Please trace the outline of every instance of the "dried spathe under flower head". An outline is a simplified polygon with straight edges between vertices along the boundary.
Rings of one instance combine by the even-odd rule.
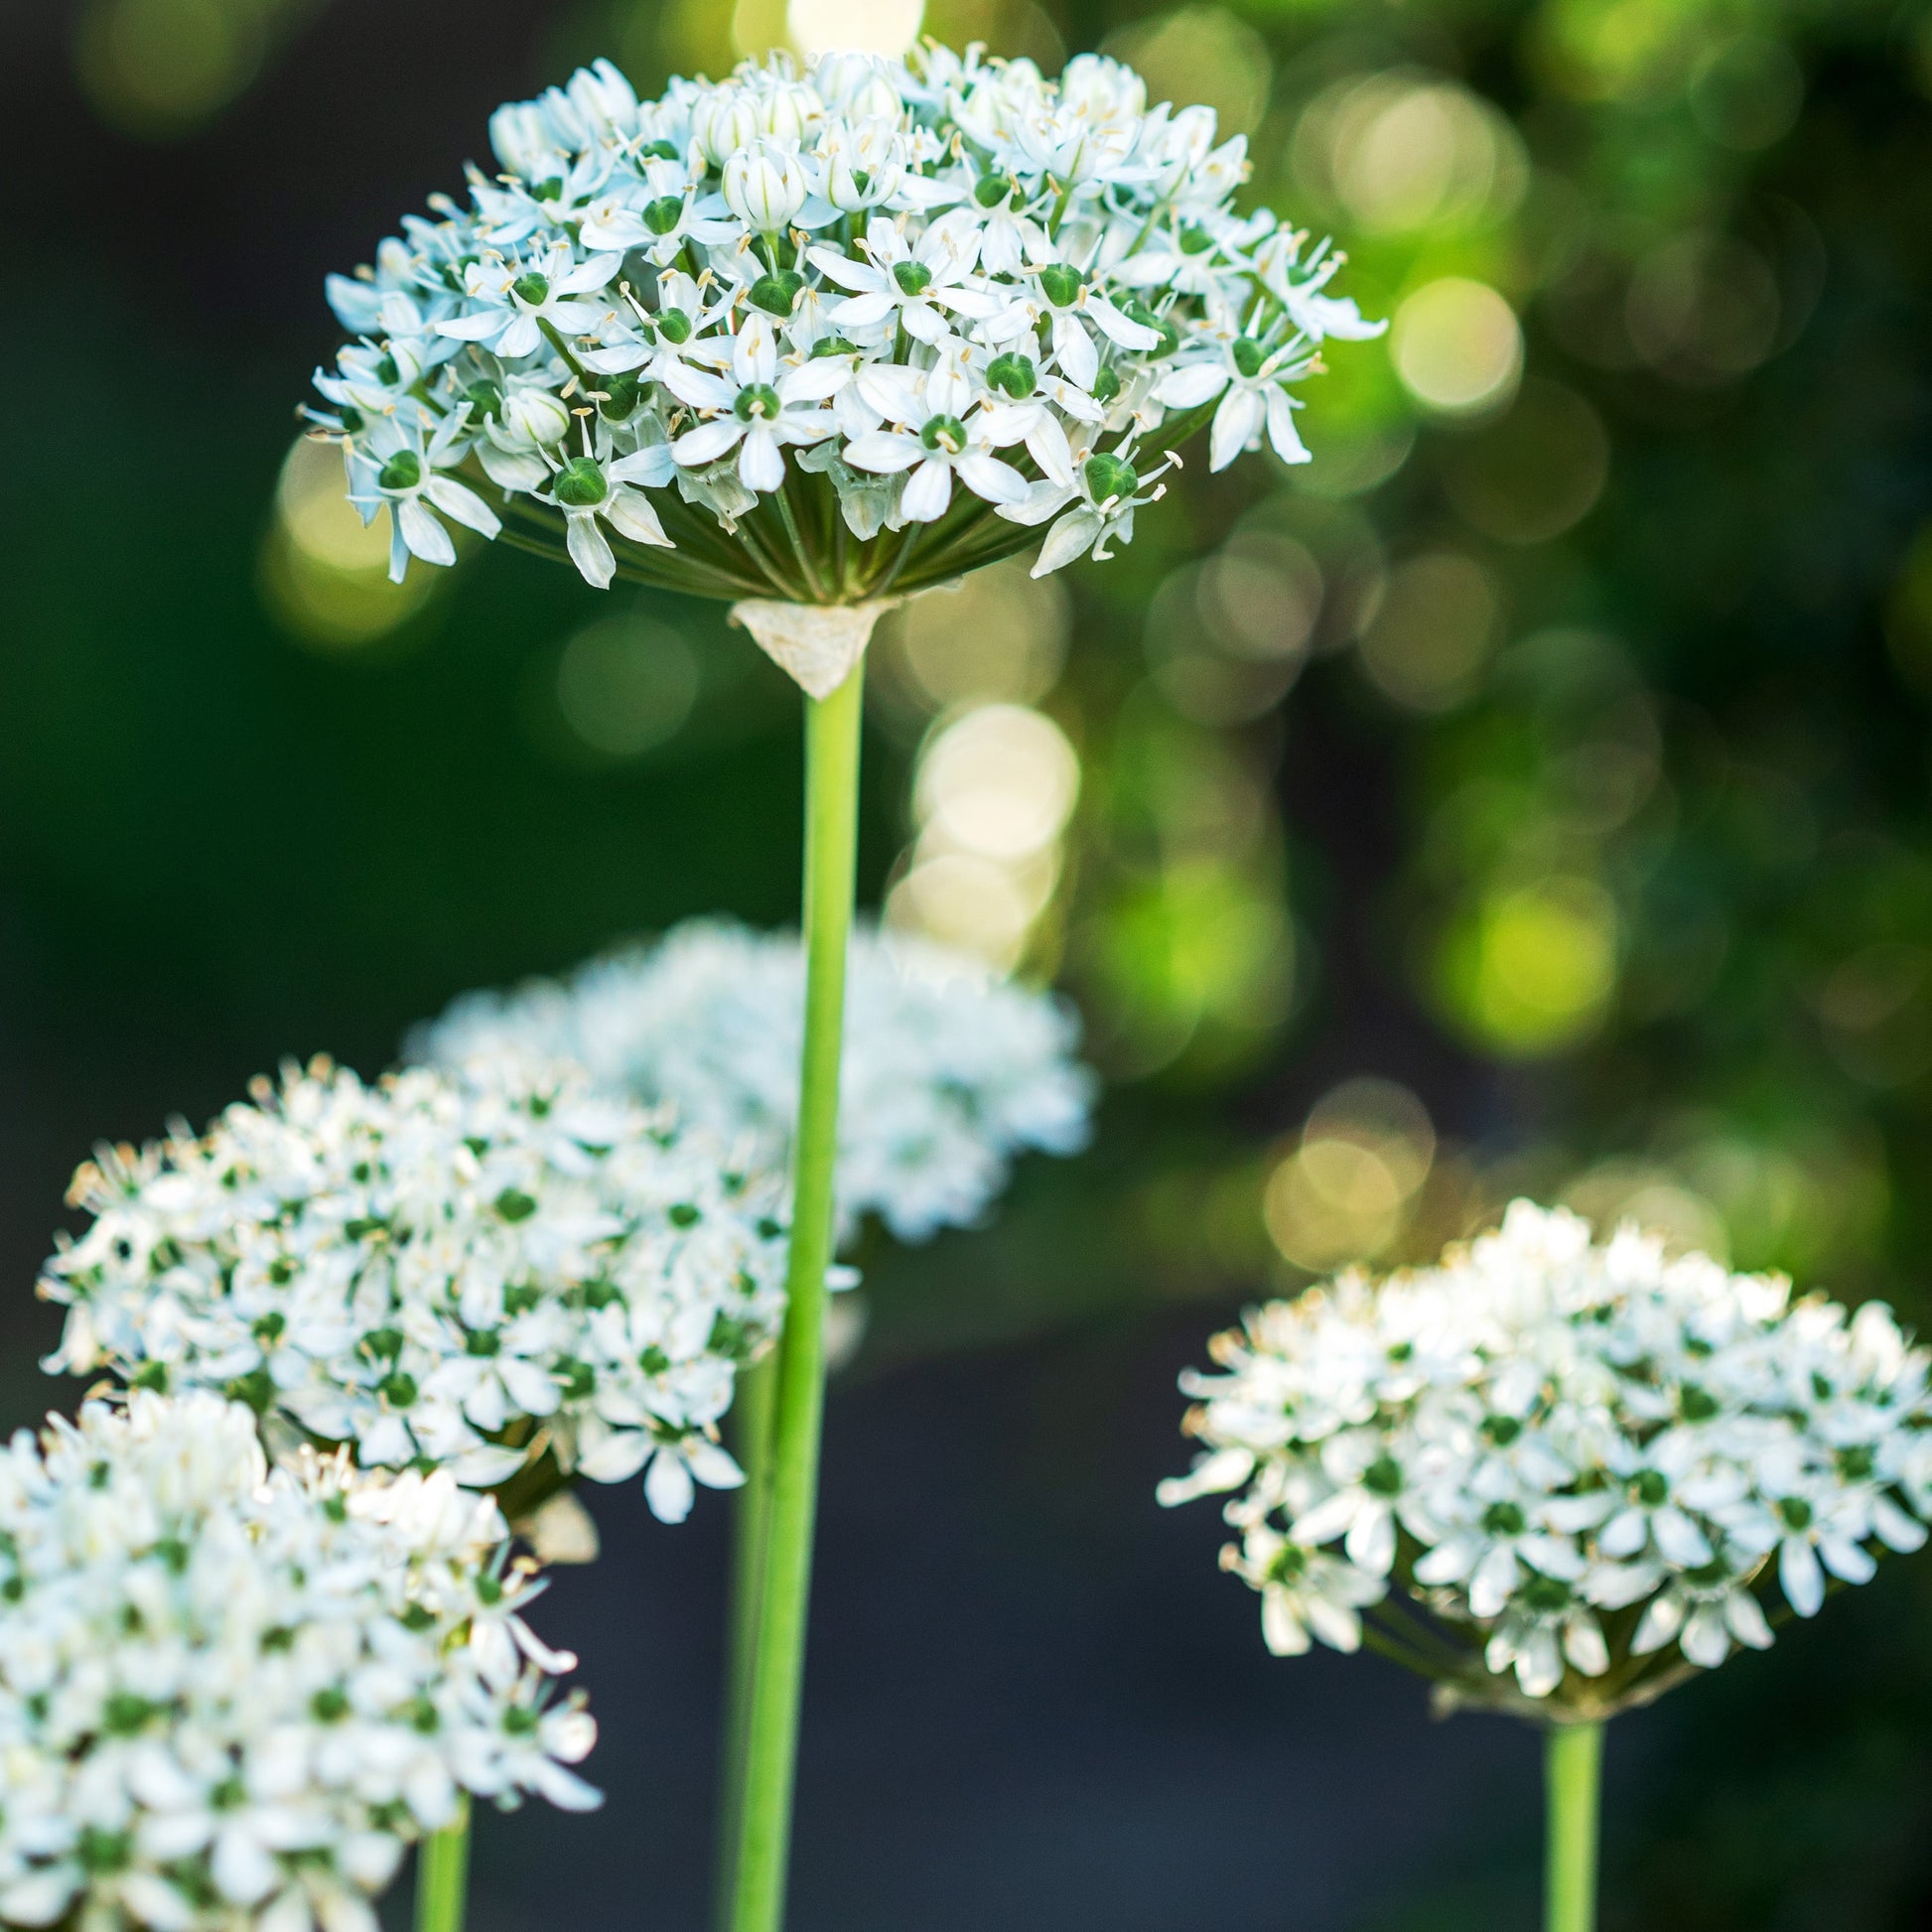
[[[1200,1403],[1186,1426],[1208,1449],[1191,1475],[1163,1485],[1163,1501],[1237,1490],[1225,1513],[1239,1535],[1224,1561],[1262,1593],[1265,1637],[1278,1654],[1305,1652],[1312,1636],[1345,1651],[1367,1639],[1438,1679],[1448,1701],[1505,1704],[1551,1716],[1599,1716],[1655,1696],[1693,1667],[1715,1668],[1737,1646],[1768,1647],[1775,1614],[1815,1615],[1830,1586],[1866,1582],[1880,1553],[1918,1549],[1932,1508],[1932,1415],[1926,1350],[1911,1345],[1882,1304],[1849,1311],[1821,1295],[1794,1301],[1782,1278],[1733,1275],[1704,1255],[1667,1256],[1659,1240],[1627,1227],[1599,1246],[1577,1216],[1517,1201],[1501,1228],[1432,1268],[1377,1283],[1358,1275],[1259,1311],[1214,1345],[1223,1373],[1183,1378]],[[1426,1625],[1396,1607],[1404,1597],[1430,1612]]]
[[[608,61],[490,120],[494,171],[471,170],[467,203],[439,196],[355,277],[331,277],[330,302],[354,339],[319,376],[318,431],[343,443],[350,499],[368,520],[390,513],[393,572],[456,558],[445,517],[483,533],[509,539],[568,556],[593,585],[623,575],[708,596],[850,605],[947,580],[1045,536],[1038,572],[1126,541],[1179,441],[1211,416],[1210,466],[1267,442],[1284,462],[1306,462],[1292,387],[1317,371],[1321,342],[1381,333],[1326,287],[1343,257],[1261,209],[1237,215],[1231,200],[1248,173],[1244,136],[1218,143],[1212,108],[1150,106],[1140,77],[1110,59],[1080,55],[1052,81],[1032,66],[933,47],[897,63],[852,53],[746,65],[722,84],[679,80],[645,103]]]
[[[740,1367],[772,1336],[783,1312],[782,1180],[703,1126],[680,1130],[669,1113],[594,1090],[581,1070],[520,1063],[437,1071],[417,1067],[369,1085],[324,1061],[264,1083],[199,1138],[186,1128],[141,1152],[105,1150],[77,1175],[71,1198],[95,1218],[49,1262],[41,1292],[70,1309],[62,1347],[47,1366],[83,1374],[105,1364],[140,1387],[220,1389],[328,1444],[349,1443],[363,1466],[447,1465],[463,1484],[496,1488],[519,1514],[572,1471],[609,1483],[646,1469],[645,1490],[658,1516],[677,1521],[691,1509],[694,1481],[731,1487],[741,1476],[716,1437]]]
[[[388,1882],[408,1842],[454,1821],[464,1792],[511,1806],[531,1791],[573,1810],[595,1806],[599,1795],[569,1770],[593,1745],[596,1725],[578,1699],[552,1702],[551,1676],[576,1662],[535,1639],[520,1613],[540,1587],[527,1563],[506,1563],[505,1526],[494,1501],[462,1491],[448,1473],[373,1475],[314,1454],[270,1470],[249,1409],[205,1392],[172,1399],[135,1391],[125,1409],[90,1401],[73,1424],[55,1417],[39,1439],[22,1431],[0,1456],[0,1923],[86,1931],[224,1932],[249,1924],[270,1932],[376,1932],[368,1899]]]
[[[977,1220],[1005,1185],[1011,1159],[1028,1148],[1069,1154],[1084,1145],[1095,1082],[1076,1058],[1078,1021],[1062,1000],[998,979],[977,961],[910,935],[859,931],[850,950],[839,1133],[838,1200],[848,1225],[874,1213],[902,1241]],[[796,1117],[805,966],[798,938],[707,920],[680,926],[659,944],[593,961],[563,983],[536,983],[508,995],[469,994],[410,1043],[415,1054],[444,1062],[495,1057],[576,1060],[607,1088],[675,1106],[680,1116],[731,1139],[748,1135],[766,1161],[783,1163]]]

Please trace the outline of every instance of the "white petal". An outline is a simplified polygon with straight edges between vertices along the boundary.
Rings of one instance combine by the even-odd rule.
[[[688,432],[671,446],[674,459],[678,464],[689,467],[701,466],[716,460],[735,448],[745,433],[745,425],[734,418],[727,417]]]
[[[615,557],[593,514],[581,512],[567,516],[567,548],[570,556],[587,582],[597,588],[608,589],[615,576]]]
[[[760,422],[752,424],[745,436],[738,467],[739,479],[748,489],[760,492],[771,492],[781,488],[784,478],[784,464],[781,450],[769,426]]]
[[[397,519],[405,543],[411,554],[427,563],[443,566],[453,565],[456,560],[454,542],[445,528],[416,497],[401,499],[395,506]]]
[[[580,1450],[576,1466],[582,1474],[595,1482],[610,1483],[626,1480],[640,1469],[652,1451],[653,1444],[647,1432],[638,1431],[614,1431],[593,1442],[592,1446]]]
[[[1277,1587],[1268,1587],[1263,1589],[1262,1624],[1265,1644],[1272,1654],[1279,1656],[1298,1656],[1307,1653],[1311,1647],[1310,1636],[1288,1592]]]
[[[1703,1604],[1692,1612],[1679,1635],[1680,1648],[1688,1661],[1708,1669],[1718,1668],[1727,1656],[1731,1645],[1724,1614],[1715,1605]]]
[[[876,473],[891,474],[909,469],[924,458],[926,453],[918,439],[902,432],[881,430],[853,439],[843,450],[844,459],[851,467]]]
[[[1047,575],[1086,553],[1098,539],[1104,526],[1101,518],[1092,510],[1078,509],[1064,516],[1049,530],[1038,558],[1030,574],[1036,579]]]
[[[674,547],[664,531],[657,513],[646,497],[636,490],[621,485],[614,489],[602,508],[603,515],[620,533],[635,542],[662,547]]]
[[[500,521],[486,503],[466,485],[449,477],[434,474],[424,485],[424,492],[439,510],[488,538],[494,538],[500,530]]]
[[[662,1522],[679,1523],[688,1518],[695,1499],[695,1491],[691,1474],[682,1456],[673,1449],[659,1448],[653,1456],[645,1477],[644,1489],[647,1502],[653,1514]]]
[[[1296,465],[1311,462],[1311,456],[1302,441],[1295,420],[1294,406],[1286,390],[1277,384],[1267,390],[1266,407],[1269,440],[1277,455],[1285,464]]]
[[[1634,1655],[1646,1655],[1662,1648],[1676,1635],[1684,1616],[1684,1606],[1678,1598],[1661,1594],[1647,1606],[1632,1637],[1631,1648]]]
[[[1681,1568],[1694,1569],[1710,1562],[1713,1554],[1708,1540],[1692,1519],[1674,1507],[1666,1506],[1655,1513],[1652,1524],[1659,1550],[1666,1559]]]
[[[959,459],[957,467],[962,482],[978,495],[987,501],[1012,504],[1027,501],[1030,491],[1028,482],[1012,466],[983,452],[970,452]]]
[[[1219,393],[1228,380],[1226,370],[1216,362],[1201,362],[1173,368],[1154,389],[1154,399],[1176,409],[1190,409],[1206,402]]]
[[[1773,1634],[1755,1597],[1747,1590],[1740,1587],[1729,1591],[1724,1603],[1725,1620],[1730,1632],[1739,1642],[1760,1650],[1771,1648],[1774,1641]]]
[[[690,1438],[682,1445],[684,1456],[696,1480],[706,1486],[719,1489],[729,1489],[742,1486],[746,1479],[745,1473],[732,1455],[721,1446],[703,1438]]]
[[[1785,1537],[1780,1550],[1779,1567],[1780,1587],[1787,1601],[1800,1616],[1814,1616],[1823,1603],[1825,1591],[1824,1576],[1815,1551],[1807,1538]]]
[[[952,467],[939,457],[929,457],[914,470],[907,482],[901,500],[901,514],[906,520],[930,522],[942,515],[950,502],[952,485]]]
[[[1210,471],[1217,472],[1228,467],[1238,455],[1257,440],[1265,418],[1265,405],[1256,391],[1235,385],[1230,387],[1217,408],[1212,423],[1210,437]]]

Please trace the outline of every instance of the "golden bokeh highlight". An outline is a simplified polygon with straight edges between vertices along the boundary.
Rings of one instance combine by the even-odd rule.
[[[1431,281],[1407,297],[1396,312],[1391,333],[1391,354],[1396,373],[1412,399],[1430,414],[1451,417],[1474,414],[1493,408],[1513,395],[1522,368],[1523,343],[1518,319],[1506,299],[1488,283],[1450,275]]]
[[[1435,1161],[1438,1141],[1426,1107],[1408,1088],[1387,1079],[1366,1076],[1350,1079],[1330,1091],[1311,1110],[1296,1145],[1272,1168],[1264,1187],[1262,1209],[1269,1235],[1286,1261],[1314,1275],[1380,1258],[1400,1239]]]
[[[1265,116],[1271,86],[1272,63],[1266,44],[1253,28],[1222,6],[1187,5],[1108,35],[1101,51],[1135,68],[1146,81],[1150,103],[1169,101],[1179,106],[1199,103],[1215,109],[1220,137],[1256,131]]]

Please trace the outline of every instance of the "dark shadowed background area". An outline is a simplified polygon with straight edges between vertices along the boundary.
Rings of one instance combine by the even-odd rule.
[[[1422,1691],[1376,1660],[1268,1658],[1250,1593],[1216,1572],[1212,1509],[1162,1514],[1152,1485],[1185,1463],[1173,1378],[1246,1301],[1353,1261],[1420,1257],[1526,1189],[1925,1317],[1932,1198],[1932,34],[1924,7],[1869,0],[932,0],[927,29],[1039,61],[1102,46],[1252,137],[1256,196],[1351,247],[1347,287],[1394,327],[1309,390],[1310,470],[1189,468],[1120,560],[1042,589],[1011,570],[907,611],[875,649],[863,872],[874,904],[1073,994],[1111,1085],[1089,1157],[1026,1167],[995,1227],[908,1252],[867,1245],[869,1334],[831,1403],[797,1854],[797,1932],[1465,1932],[1534,1922],[1536,1740],[1499,1720],[1429,1721]],[[611,52],[644,88],[903,1],[413,0],[12,0],[0,10],[0,114],[12,234],[0,416],[0,1421],[73,1399],[37,1372],[56,1325],[31,1295],[71,1169],[93,1143],[207,1117],[281,1056],[327,1050],[370,1073],[444,1001],[711,909],[779,924],[793,912],[800,764],[795,694],[711,608],[586,587],[542,562],[488,550],[394,594],[291,413],[336,336],[320,290],[483,150],[488,109]],[[1617,1730],[1610,1746],[1607,1932],[1882,1932],[1932,1923],[1932,1564],[1916,1563]],[[542,1628],[577,1649],[602,1722],[600,1817],[528,1812],[481,1835],[478,1932],[704,1923],[727,1511],[717,1496],[672,1532],[627,1490],[595,1493],[607,1556],[555,1583]],[[988,769],[1033,812],[1031,834],[986,838],[971,788]]]

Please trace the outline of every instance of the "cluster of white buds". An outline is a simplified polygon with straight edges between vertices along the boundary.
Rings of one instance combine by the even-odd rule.
[[[1380,333],[1327,287],[1342,255],[1232,198],[1248,173],[1244,136],[1218,142],[1213,109],[1150,104],[1141,78],[1110,59],[1080,55],[1052,81],[1032,66],[930,47],[901,64],[852,53],[746,65],[722,84],[673,80],[663,98],[644,102],[609,62],[491,118],[495,173],[471,170],[468,204],[439,196],[356,276],[330,278],[331,305],[353,338],[318,379],[317,431],[343,443],[350,497],[367,520],[391,512],[393,573],[456,556],[444,518],[569,556],[594,585],[621,575],[707,595],[840,606],[948,580],[1045,535],[1038,572],[1131,539],[1135,510],[1155,498],[1173,447],[1211,414],[1213,468],[1266,440],[1285,463],[1306,461],[1292,386],[1319,369],[1321,342]]]
[[[47,1367],[82,1374],[106,1364],[137,1388],[219,1390],[321,1445],[349,1444],[362,1466],[447,1466],[464,1485],[494,1488],[516,1515],[537,1507],[571,1472],[609,1483],[645,1469],[645,1493],[659,1518],[679,1521],[693,1505],[693,1480],[727,1488],[742,1477],[717,1436],[738,1369],[766,1343],[783,1315],[783,1181],[709,1131],[594,1088],[580,1069],[520,1063],[395,1073],[372,1085],[321,1060],[229,1108],[203,1137],[183,1125],[144,1151],[102,1149],[77,1174],[69,1198],[94,1218],[48,1263],[41,1293],[69,1308],[63,1343]]]
[[[314,1454],[270,1470],[249,1409],[205,1392],[173,1399],[136,1391],[123,1407],[90,1401],[73,1424],[54,1417],[41,1437],[17,1434],[0,1461],[0,1923],[160,1932],[377,1932],[369,1900],[392,1877],[407,1844],[455,1821],[465,1792],[512,1806],[530,1791],[577,1811],[597,1805],[599,1795],[568,1768],[591,1750],[597,1728],[578,1699],[553,1701],[551,1677],[575,1665],[532,1635],[521,1613],[540,1587],[526,1561],[508,1562],[503,1518],[492,1500],[463,1492],[447,1473],[377,1475]]]
[[[1768,1647],[1775,1615],[1815,1615],[1831,1586],[1868,1581],[1880,1554],[1919,1548],[1932,1515],[1932,1356],[1907,1341],[1887,1308],[1868,1302],[1856,1312],[1818,1294],[1794,1301],[1783,1278],[1734,1275],[1704,1255],[1668,1256],[1659,1240],[1627,1226],[1599,1246],[1579,1217],[1517,1201],[1501,1227],[1431,1268],[1375,1282],[1357,1274],[1257,1311],[1213,1344],[1221,1375],[1187,1375],[1182,1389],[1201,1400],[1185,1426],[1208,1449],[1190,1475],[1163,1485],[1163,1502],[1238,1490],[1225,1515],[1240,1536],[1223,1561],[1262,1593],[1264,1636],[1278,1655],[1307,1651],[1311,1635],[1343,1651],[1368,1641],[1439,1680],[1447,1699],[1599,1716],[1655,1696],[1692,1668],[1715,1668],[1737,1646]]]
[[[978,1220],[1006,1183],[1012,1157],[1027,1149],[1072,1154],[1085,1144],[1095,1081],[1076,1058],[1078,1020],[1063,1000],[996,978],[978,961],[920,938],[860,929],[849,947],[846,1038],[841,1072],[839,1205],[847,1226],[875,1214],[902,1241]],[[795,934],[759,934],[726,921],[698,920],[677,928],[658,944],[594,960],[562,983],[536,982],[508,995],[469,994],[410,1042],[414,1055],[439,1062],[574,1060],[606,1087],[676,1108],[680,1116],[734,1141],[747,1136],[766,1162],[783,1165],[797,1115],[805,963]]]

